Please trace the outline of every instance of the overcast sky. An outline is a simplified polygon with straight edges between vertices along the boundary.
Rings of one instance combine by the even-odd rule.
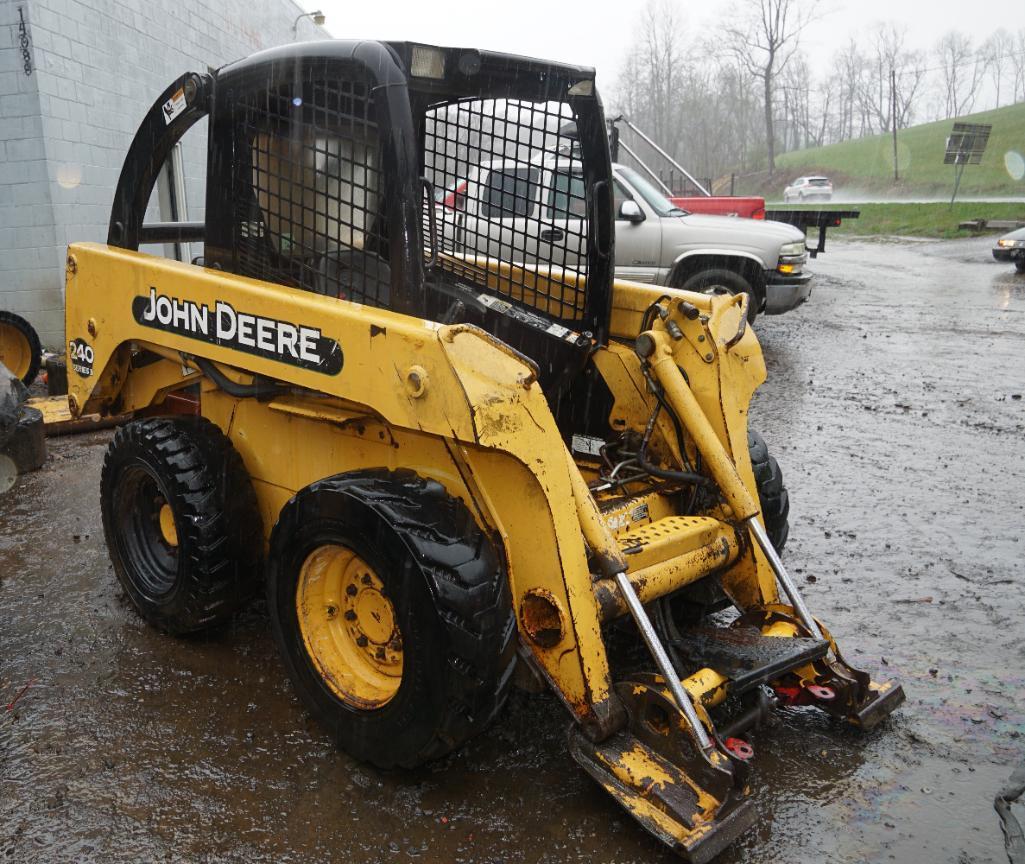
[[[379,0],[359,3],[319,0],[299,0],[306,9],[322,9],[327,16],[326,27],[334,37],[409,40],[451,46],[486,48],[597,67],[599,86],[610,94],[644,4],[641,0],[510,0],[504,3],[457,0]],[[962,30],[979,43],[1000,25],[1012,30],[1025,25],[1022,0],[928,0],[818,0],[822,18],[810,26],[801,39],[817,75],[829,71],[831,53],[843,47],[851,35],[866,37],[874,22],[891,20],[907,26],[910,47],[929,50],[948,29]],[[686,29],[714,39],[716,21],[722,20],[733,6],[731,0],[676,0]]]

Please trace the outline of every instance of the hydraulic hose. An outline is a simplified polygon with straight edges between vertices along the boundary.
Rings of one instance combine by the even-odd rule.
[[[700,474],[686,471],[676,471],[660,468],[650,463],[646,457],[646,449],[656,421],[662,407],[662,403],[660,399],[647,424],[644,435],[636,456],[638,463],[645,471],[654,476],[664,479],[704,486],[712,486],[712,481]]]
[[[211,361],[195,356],[188,356],[188,359],[195,363],[202,373],[208,377],[221,389],[231,396],[237,398],[249,398],[268,399],[281,394],[287,389],[276,382],[270,381],[260,376],[255,376],[252,384],[245,385],[233,381],[223,374]]]

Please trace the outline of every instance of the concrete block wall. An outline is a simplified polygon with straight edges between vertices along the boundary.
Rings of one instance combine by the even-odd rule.
[[[31,32],[30,11],[25,3],[0,0],[0,169],[0,308],[18,313],[30,319],[40,332],[47,332],[52,340],[62,332],[63,306],[59,274],[62,270],[58,255],[43,136],[43,121],[37,75],[31,62],[27,75],[21,43],[21,22],[25,21],[26,35]]]
[[[46,347],[63,347],[63,278],[66,245],[74,241],[105,241],[111,203],[125,153],[142,117],[167,85],[185,70],[202,72],[268,47],[299,39],[324,38],[328,35],[306,18],[299,22],[297,37],[293,37],[293,21],[305,11],[292,0],[182,0],[170,5],[147,0],[0,0],[0,308],[17,311],[34,323]],[[204,218],[206,129],[204,120],[186,134],[183,143],[189,220]],[[33,74],[24,74],[19,28],[19,9],[27,23]],[[153,195],[150,218],[160,218]]]

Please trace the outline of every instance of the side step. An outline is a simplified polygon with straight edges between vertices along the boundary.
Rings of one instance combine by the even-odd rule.
[[[693,864],[706,864],[756,822],[756,813],[744,790],[745,766],[716,751],[710,760],[703,754],[661,679],[654,676],[640,676],[635,680],[617,683],[615,688],[629,715],[628,727],[598,744],[587,739],[575,723],[569,730],[569,746],[572,757],[649,832]]]
[[[829,641],[803,637],[781,638],[763,635],[756,627],[722,628],[703,626],[689,629],[669,643],[692,668],[711,668],[730,679],[732,692],[740,693],[762,684],[766,684],[789,671],[825,657],[829,648]]]

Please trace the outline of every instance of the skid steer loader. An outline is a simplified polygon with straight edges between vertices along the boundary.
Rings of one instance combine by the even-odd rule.
[[[446,754],[483,729],[501,708],[515,676],[547,683],[569,710],[571,756],[649,831],[691,861],[707,861],[753,823],[746,734],[781,702],[813,706],[863,729],[873,727],[904,699],[899,683],[877,683],[845,662],[828,629],[811,614],[780,559],[789,505],[778,467],[746,425],[750,396],[766,375],[759,345],[746,323],[747,296],[708,296],[613,280],[614,198],[604,117],[592,70],[493,53],[400,43],[330,41],[271,49],[211,73],[186,73],[157,98],[130,147],[116,192],[107,244],[74,243],[66,260],[70,401],[73,412],[135,413],[112,438],[101,475],[102,520],[114,569],[130,599],[148,621],[173,635],[218,625],[264,585],[284,664],[305,706],[351,755],[381,767],[414,766]],[[175,143],[202,119],[208,136],[204,222],[144,224],[155,179]],[[189,264],[138,251],[152,243],[202,243],[202,256]],[[461,187],[465,206],[451,208],[435,190]],[[622,636],[634,647],[631,662],[608,647]],[[626,671],[644,645],[652,671]]]

